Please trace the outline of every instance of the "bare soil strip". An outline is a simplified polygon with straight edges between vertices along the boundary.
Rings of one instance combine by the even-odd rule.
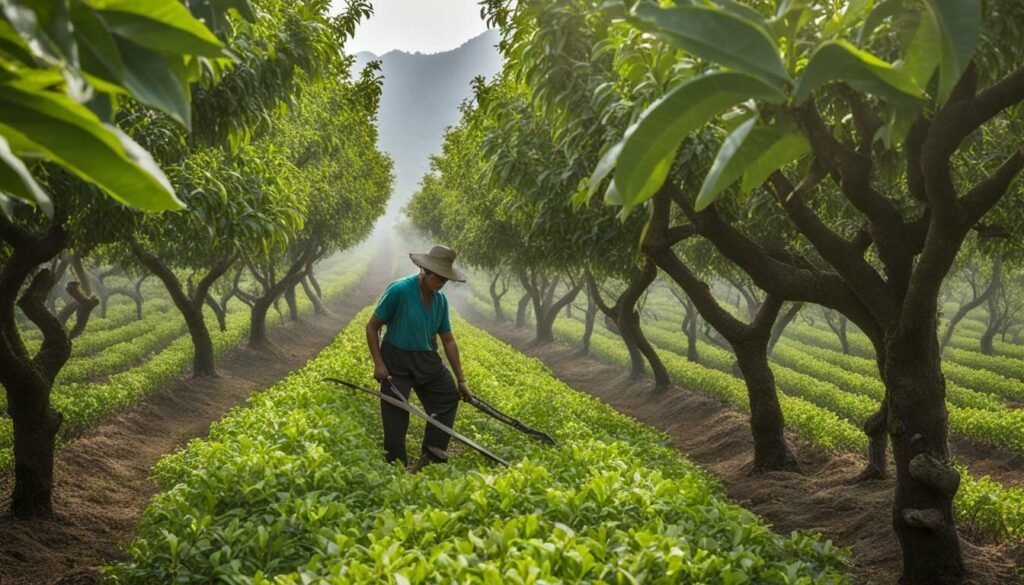
[[[298,322],[270,329],[271,346],[260,351],[241,346],[227,353],[218,361],[219,377],[211,379],[194,379],[183,376],[86,432],[68,446],[58,451],[56,465],[55,506],[57,518],[47,521],[13,521],[8,518],[0,519],[0,585],[80,584],[97,582],[100,567],[119,557],[118,544],[128,540],[143,509],[159,488],[149,477],[149,470],[162,456],[184,446],[191,439],[205,435],[211,425],[233,407],[246,401],[250,393],[270,386],[320,352],[355,315],[379,296],[392,275],[373,267],[392,266],[390,261],[372,263],[368,278],[329,307],[329,315],[310,315]],[[0,510],[8,510],[13,479],[10,474],[0,478]],[[387,245],[378,254],[378,258],[389,258]]]
[[[898,581],[901,565],[900,553],[891,524],[892,480],[850,484],[850,480],[864,467],[865,458],[849,453],[828,454],[790,433],[790,438],[802,467],[802,473],[774,472],[752,476],[753,445],[747,415],[724,403],[681,388],[655,393],[649,379],[632,379],[624,369],[581,355],[578,349],[559,342],[536,344],[531,328],[516,329],[509,323],[496,323],[492,317],[477,312],[464,300],[469,291],[459,291],[452,301],[465,318],[528,355],[542,360],[558,378],[577,390],[591,394],[626,415],[666,432],[679,450],[723,482],[730,499],[766,519],[780,535],[796,530],[818,531],[838,545],[851,548],[854,565],[852,569],[857,584],[892,584]],[[961,533],[961,541],[972,584],[1001,585],[1024,582],[1017,567],[1024,558],[1020,545],[987,543],[974,535]]]

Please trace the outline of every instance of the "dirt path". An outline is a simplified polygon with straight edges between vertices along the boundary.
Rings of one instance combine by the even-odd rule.
[[[454,296],[453,303],[468,320],[550,367],[554,375],[578,391],[587,392],[633,418],[666,432],[680,451],[721,480],[731,500],[764,517],[780,535],[799,529],[820,532],[838,545],[851,548],[854,564],[853,573],[858,584],[896,584],[901,566],[900,553],[891,524],[892,480],[850,485],[848,480],[863,468],[866,460],[850,453],[826,454],[796,436],[789,434],[804,473],[776,472],[750,476],[753,448],[747,415],[723,403],[680,388],[654,393],[652,381],[631,379],[624,369],[581,355],[577,349],[562,343],[533,344],[533,331],[495,322],[491,316],[478,313],[465,300],[468,290]],[[970,535],[962,534],[962,545],[972,584],[997,585],[1024,583],[1012,558],[1020,558],[1021,549],[1008,545],[972,544]]]
[[[148,478],[151,466],[164,455],[181,447],[193,438],[206,435],[211,423],[221,418],[231,408],[245,401],[251,392],[268,387],[319,353],[354,315],[377,298],[391,277],[391,263],[390,248],[383,246],[371,266],[369,278],[329,307],[329,315],[308,316],[299,322],[273,328],[269,333],[272,345],[263,351],[240,346],[218,360],[219,377],[212,379],[181,378],[156,391],[131,408],[114,415],[57,452],[54,506],[59,516],[51,521],[24,521],[0,520],[0,585],[81,584],[95,582],[99,575],[98,567],[119,556],[118,544],[129,539],[137,519],[159,487]],[[8,475],[0,479],[0,509],[8,509],[12,478]]]

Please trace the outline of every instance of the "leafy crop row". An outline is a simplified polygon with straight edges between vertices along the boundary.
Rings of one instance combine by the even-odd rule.
[[[103,383],[58,383],[53,388],[52,405],[64,414],[63,433],[68,434],[87,426],[116,410],[132,404],[161,385],[179,376],[191,363],[193,350],[189,335],[181,335],[168,346],[144,363],[128,370],[112,375]],[[325,300],[336,298],[357,284],[369,268],[369,256],[356,256],[345,273],[327,275],[323,292]],[[244,311],[238,311],[228,316],[226,331],[210,331],[216,355],[221,355],[238,344],[249,328],[248,318]],[[10,418],[0,418],[0,471],[8,469],[12,462],[13,431]],[[312,307],[308,300],[299,295],[298,302],[301,313],[309,312]]]
[[[986,476],[975,480],[964,467],[961,484],[955,502],[958,521],[970,524],[1002,538],[1024,539],[1024,489],[1004,487]],[[780,393],[780,400],[788,428],[824,449],[865,452],[867,444],[866,437],[861,431],[832,412],[803,400]],[[748,410],[745,388],[741,380],[721,371],[694,364],[675,354],[662,351],[660,355],[674,381],[686,388],[724,400],[744,410]],[[620,339],[598,324],[592,342],[592,354],[600,359],[622,365],[628,364],[628,355]],[[570,344],[578,344],[582,331],[582,324],[560,318],[555,325],[556,336]],[[876,372],[873,361],[803,344],[804,349],[812,353],[827,351],[857,363],[864,372]],[[703,344],[701,358],[721,369],[727,352]],[[474,290],[476,296],[470,300],[476,310],[485,314],[493,312],[485,290]],[[666,326],[658,326],[655,331],[644,329],[650,339],[659,338],[658,332],[668,331]],[[968,419],[978,411],[969,409],[958,414],[960,420]],[[1003,442],[1009,445],[1020,434],[1011,430]],[[994,425],[989,435],[999,435],[1006,423]],[[990,419],[969,423],[980,429]],[[677,347],[683,342],[680,331]]]
[[[258,583],[543,583],[547,582],[664,583],[844,583],[845,556],[827,542],[799,534],[783,538],[772,533],[756,516],[726,501],[721,487],[665,445],[667,438],[564,386],[545,367],[458,320],[455,325],[468,378],[481,396],[557,436],[560,447],[546,447],[470,409],[462,408],[456,426],[494,447],[514,464],[509,470],[492,466],[476,455],[454,448],[452,461],[411,476],[382,460],[376,400],[320,381],[327,374],[366,383],[372,370],[362,332],[365,311],[317,358],[214,427],[209,437],[157,466],[157,477],[168,489],[145,513],[138,535],[129,547],[130,560],[110,570],[114,583],[190,581]],[[419,429],[412,430],[409,441],[417,442]]]
[[[884,390],[874,360],[846,354],[822,347],[817,347],[797,341],[783,340],[776,347],[773,357],[782,360],[781,353],[793,349],[817,359],[824,367],[824,371],[816,370],[815,375],[839,377],[849,373],[857,375],[860,379],[873,381],[874,388],[869,391],[880,400]],[[984,382],[987,380],[996,384],[1006,379],[993,374],[991,380],[984,375],[991,374],[956,365],[947,360],[943,362],[943,371],[947,376],[947,401],[953,405],[995,411],[1005,409],[1005,404],[988,392]],[[859,389],[867,390],[870,384],[866,382]],[[838,368],[828,368],[827,365],[834,365]]]
[[[144,303],[145,312],[143,319],[129,322],[122,325],[104,330],[93,330],[91,321],[82,335],[74,340],[72,359],[93,355],[113,345],[133,339],[146,333],[152,327],[154,323],[166,318],[174,309],[169,301],[162,299],[155,299]],[[132,312],[134,318],[134,306],[129,306]]]
[[[141,323],[148,326],[144,333],[133,338],[111,345],[103,351],[89,356],[69,359],[57,377],[58,383],[72,383],[109,375],[123,370],[142,360],[151,354],[167,346],[188,332],[180,315],[174,314],[154,314],[151,319],[145,320]]]
[[[990,356],[967,350],[946,348],[945,355],[957,363],[972,368],[991,371],[1015,380],[1024,380],[1024,361],[1004,356]]]
[[[780,395],[780,401],[790,429],[828,450],[865,450],[867,446],[866,436],[861,431],[832,412],[819,407],[799,396]],[[672,379],[683,386],[727,402],[745,411],[749,411],[749,403],[744,382],[727,372],[693,363],[678,355],[667,354],[661,356]],[[613,334],[601,327],[596,327],[594,336],[591,341],[591,352],[600,359],[613,363],[624,365],[629,364],[629,356],[620,339],[612,339]],[[577,344],[582,334],[583,324],[573,320],[558,319],[553,328],[557,338],[572,344]],[[489,307],[478,299],[473,299],[474,307],[481,312]]]

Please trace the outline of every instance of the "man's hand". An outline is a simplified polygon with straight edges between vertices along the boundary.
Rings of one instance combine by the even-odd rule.
[[[469,402],[473,398],[473,394],[470,390],[466,381],[462,380],[457,383],[457,387],[461,400]]]
[[[382,383],[390,377],[389,373],[383,363],[375,366],[373,375],[375,380]]]

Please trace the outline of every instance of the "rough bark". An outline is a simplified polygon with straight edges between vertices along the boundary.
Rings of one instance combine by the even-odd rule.
[[[289,320],[293,322],[298,321],[299,317],[296,296],[296,288],[298,285],[298,281],[285,289],[283,295],[288,308]],[[301,281],[302,277],[298,280]]]
[[[261,347],[267,344],[267,334],[266,317],[269,310],[282,295],[301,281],[306,275],[306,266],[310,264],[316,255],[319,244],[314,240],[307,243],[301,250],[299,257],[290,264],[284,274],[278,279],[272,266],[262,272],[250,263],[250,271],[262,287],[262,295],[254,299],[251,305],[250,316],[250,328],[248,344],[252,347]]]
[[[773,375],[767,361],[767,348],[772,329],[782,305],[781,297],[769,294],[759,308],[754,319],[748,324],[739,321],[720,305],[711,292],[709,285],[697,277],[690,269],[671,249],[674,244],[695,234],[693,226],[685,225],[669,228],[671,200],[664,188],[655,197],[652,218],[643,245],[643,250],[657,266],[682,288],[704,320],[729,342],[737,355],[738,365],[746,386],[751,410],[751,430],[755,445],[754,472],[787,469],[798,470],[798,463],[784,435],[784,418],[778,399]]]
[[[193,346],[193,359],[192,368],[193,376],[216,376],[215,356],[212,338],[206,324],[203,309],[213,283],[225,273],[234,262],[236,258],[225,258],[215,262],[195,287],[189,286],[189,292],[168,264],[157,255],[147,250],[135,240],[129,243],[133,253],[141,264],[161,280],[175,305],[184,318]]]
[[[848,333],[848,320],[846,316],[840,313],[825,309],[824,315],[826,323],[836,336],[841,346],[842,350],[845,355],[849,355],[850,351]]]
[[[945,382],[940,369],[939,344],[933,328],[930,336],[918,334],[894,335],[889,345],[885,379],[890,413],[887,427],[892,444],[896,473],[896,487],[893,505],[893,524],[903,550],[903,583],[961,584],[965,575],[953,513],[953,499],[959,485],[960,475],[949,461],[947,412],[945,406]]]
[[[306,277],[300,280],[300,283],[306,296],[310,301],[314,309],[314,315],[322,315],[327,313],[326,309],[320,297],[316,293],[309,281],[310,274],[307,273]]]
[[[753,472],[757,473],[774,470],[797,469],[798,463],[784,435],[784,421],[777,394],[774,376],[768,363],[767,341],[752,335],[747,342],[734,346],[738,366],[747,388],[751,414],[750,419],[751,431],[754,438],[754,451]]]
[[[205,305],[213,311],[218,324],[218,329],[222,332],[227,331],[226,316],[226,310],[213,298],[212,293],[208,293],[204,300]]]
[[[684,318],[681,324],[681,330],[687,338],[687,360],[693,363],[700,363],[699,351],[697,346],[699,331],[698,327],[699,323],[698,314],[694,306],[692,301],[686,294],[681,292],[674,287],[669,288],[675,298],[679,301],[684,310]]]
[[[517,309],[515,325],[517,327],[525,327],[527,320],[527,314],[530,304],[530,297],[529,293],[524,293],[523,295],[517,303]]]
[[[793,303],[776,321],[772,328],[767,350],[770,356],[776,344],[781,338],[786,328],[796,317],[803,305],[802,303]]]
[[[640,323],[640,315],[637,309],[637,304],[641,296],[650,286],[657,276],[657,266],[650,258],[646,258],[641,269],[632,274],[626,288],[611,308],[603,303],[596,281],[588,274],[587,283],[591,290],[591,296],[599,309],[614,320],[631,357],[631,376],[636,377],[644,375],[645,363],[650,365],[655,381],[655,389],[660,390],[671,386],[672,382],[666,367],[653,347],[643,333]]]
[[[974,290],[973,298],[967,302],[962,304],[952,318],[951,318],[941,341],[940,348],[944,350],[953,336],[955,328],[964,317],[985,302],[995,293],[997,288],[1001,282],[1002,262],[1002,257],[998,254],[993,260],[993,275],[987,287],[979,294]],[[975,288],[973,280],[972,281],[972,288]]]
[[[536,319],[535,328],[537,341],[545,342],[554,341],[553,326],[558,314],[567,304],[572,302],[584,285],[582,279],[577,283],[569,288],[562,296],[556,298],[556,291],[561,278],[556,277],[550,281],[543,280],[539,283],[534,282],[526,286],[532,300]]]
[[[66,233],[56,225],[41,233],[31,233],[12,224],[0,214],[0,236],[12,251],[0,271],[0,381],[6,393],[7,409],[13,428],[14,484],[10,510],[13,516],[20,518],[45,518],[53,515],[53,451],[63,416],[50,405],[50,395],[54,379],[71,354],[71,342],[63,325],[48,308],[48,296],[56,281],[54,273],[48,269],[38,270],[19,300],[19,293],[32,272],[52,259],[63,250],[66,243]],[[30,354],[21,339],[16,320],[15,304],[43,334],[43,341],[36,355]]]
[[[585,311],[584,326],[584,331],[582,339],[582,355],[589,355],[590,351],[591,341],[594,329],[595,321],[598,310],[597,304],[593,302],[593,300],[588,293],[587,298],[587,307]]]
[[[509,289],[507,279],[503,278],[500,273],[496,273],[491,280],[489,287],[489,291],[494,309],[495,313],[495,317],[498,322],[504,321],[505,317],[501,302],[502,297],[507,293]],[[499,280],[503,283],[499,292],[498,285]]]

